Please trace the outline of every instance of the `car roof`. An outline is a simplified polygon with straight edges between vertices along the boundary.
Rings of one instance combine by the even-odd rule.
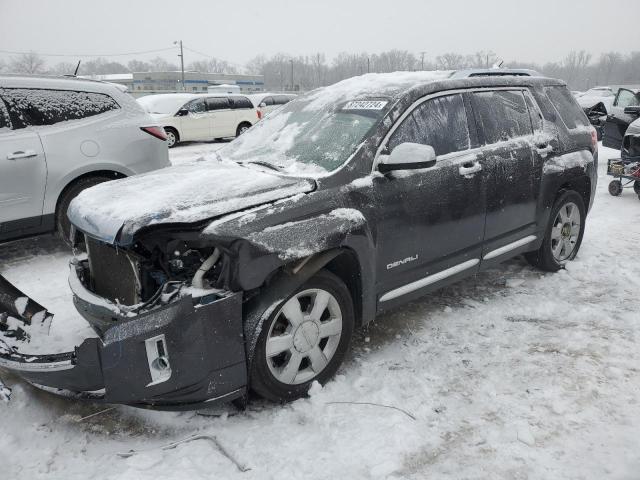
[[[419,71],[415,72],[371,73],[347,79],[332,85],[314,90],[301,97],[301,100],[308,102],[310,109],[321,109],[337,103],[358,98],[362,99],[385,98],[396,100],[407,95],[411,97],[418,95],[424,95],[444,90],[483,87],[524,86],[535,84],[552,85],[566,85],[563,81],[542,77],[519,75],[485,75],[456,77],[454,71]]]
[[[79,90],[101,93],[111,93],[115,90],[122,91],[112,83],[98,80],[94,80],[69,76],[39,75],[9,74],[0,74],[0,87],[11,88],[38,88],[43,89],[47,88],[63,90]]]

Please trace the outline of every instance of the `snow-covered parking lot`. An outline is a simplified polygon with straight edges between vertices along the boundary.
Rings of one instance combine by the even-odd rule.
[[[62,399],[38,390],[8,375],[2,377],[14,388],[13,401],[0,407],[0,478],[129,479],[321,479],[398,478],[585,479],[640,479],[640,203],[631,190],[616,199],[607,193],[606,160],[619,152],[600,148],[600,182],[578,258],[558,274],[542,274],[518,259],[382,316],[356,337],[351,354],[335,380],[323,387],[313,387],[310,397],[284,406],[255,402],[245,411],[168,413],[99,405]],[[88,332],[72,305],[66,281],[69,252],[50,236],[0,246],[0,273],[56,314],[52,334],[54,342],[70,342]],[[177,147],[170,152],[174,163],[183,162],[224,145],[212,143]],[[219,444],[203,438],[164,451],[161,447],[195,434],[215,436]],[[125,459],[117,454],[132,449],[144,451]],[[242,473],[232,459],[251,469]]]

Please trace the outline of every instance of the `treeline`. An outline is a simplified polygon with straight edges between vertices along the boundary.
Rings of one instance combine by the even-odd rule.
[[[481,51],[471,54],[447,53],[431,58],[405,50],[394,49],[384,52],[371,54],[367,53],[341,53],[329,61],[323,53],[296,56],[281,53],[271,56],[259,55],[243,66],[214,58],[189,62],[184,67],[192,71],[219,73],[247,73],[264,75],[266,88],[270,90],[288,90],[295,89],[304,91],[334,83],[340,80],[369,72],[381,72],[473,68],[485,68],[500,64],[505,67],[534,69],[548,76],[564,79],[573,90],[584,90],[595,85],[616,84],[640,84],[640,50],[629,53],[609,52],[595,57],[587,51],[572,51],[560,61],[541,64],[518,61],[502,62],[493,51]],[[82,62],[78,74],[84,75],[153,71],[178,71],[180,66],[159,57],[147,61],[131,60],[125,64],[100,58]],[[7,62],[0,61],[0,72],[69,74],[74,72],[76,64],[64,62],[49,67],[43,58],[34,52],[13,57]]]

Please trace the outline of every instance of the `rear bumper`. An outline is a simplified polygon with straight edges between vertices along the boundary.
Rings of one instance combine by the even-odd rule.
[[[15,308],[16,300],[25,296],[0,276],[0,313],[6,320],[0,333],[0,367],[15,373],[34,385],[59,394],[109,403],[164,409],[192,409],[245,396],[247,383],[246,360],[242,328],[242,293],[197,298],[186,295],[170,303],[140,314],[120,314],[115,307],[86,289],[78,276],[82,265],[71,265],[70,284],[74,293],[74,303],[83,316],[96,326],[100,325],[101,338],[89,338],[70,352],[52,355],[28,355],[20,352],[26,336],[18,331],[34,330],[30,320]]]

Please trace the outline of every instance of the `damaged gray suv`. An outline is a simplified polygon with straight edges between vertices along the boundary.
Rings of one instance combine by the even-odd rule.
[[[596,185],[597,149],[596,133],[562,81],[504,73],[459,76],[454,71],[362,75],[303,95],[272,114],[210,158],[91,188],[78,196],[68,210],[75,238],[83,237],[87,252],[72,261],[69,280],[77,309],[97,332],[72,351],[48,355],[28,355],[28,341],[36,341],[53,316],[0,277],[0,364],[41,388],[79,398],[165,409],[197,408],[217,402],[246,399],[249,391],[278,402],[304,396],[313,381],[325,382],[333,376],[345,356],[354,329],[372,320],[376,314],[521,254],[541,270],[556,271],[577,256]]]

